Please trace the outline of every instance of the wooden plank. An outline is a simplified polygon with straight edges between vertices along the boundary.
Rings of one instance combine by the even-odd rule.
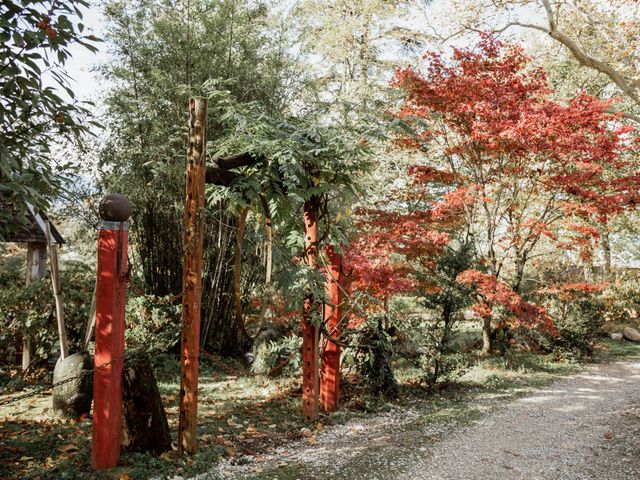
[[[326,328],[331,338],[337,338],[342,334],[341,311],[342,294],[341,289],[342,256],[331,247],[327,247],[327,254],[330,264],[325,267],[326,281],[326,296],[329,303],[323,305],[323,316]],[[332,412],[338,410],[339,400],[340,372],[340,346],[327,339],[322,350],[322,355],[320,389],[320,405],[323,411]]]
[[[318,327],[312,323],[314,300],[310,293],[304,300],[302,316],[302,356],[303,382],[302,409],[303,417],[309,422],[313,422],[318,418],[319,398],[319,378],[318,365],[319,355],[318,350],[319,332]],[[307,265],[315,269],[317,264],[317,230],[318,200],[315,196],[304,203],[304,239],[305,245],[304,260]]]
[[[207,101],[203,98],[190,99],[189,140],[187,158],[185,218],[185,235],[184,240],[185,250],[183,270],[183,306],[181,336],[181,377],[178,449],[182,453],[194,454],[196,449],[198,366],[201,307],[203,241],[203,224],[204,212],[206,127],[207,115]]]

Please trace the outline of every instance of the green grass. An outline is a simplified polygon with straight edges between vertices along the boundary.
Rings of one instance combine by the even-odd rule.
[[[170,474],[186,477],[209,470],[222,458],[232,456],[242,463],[243,453],[251,455],[268,453],[277,446],[301,438],[300,429],[305,426],[300,417],[300,391],[298,378],[270,379],[248,374],[246,365],[240,362],[208,357],[201,364],[198,442],[200,451],[192,457],[182,458],[171,452],[158,459],[149,455],[123,453],[121,467],[108,473],[90,473],[90,420],[66,422],[49,417],[50,395],[42,395],[1,408],[2,428],[0,440],[0,478],[48,479],[69,478],[119,478],[125,472],[131,480]],[[421,424],[444,425],[452,429],[472,423],[496,407],[546,385],[561,377],[581,371],[584,365],[555,361],[551,356],[517,351],[502,357],[481,358],[457,383],[429,392],[418,383],[419,372],[407,364],[397,366],[396,375],[400,383],[401,394],[398,400],[388,401],[366,395],[363,385],[355,383],[344,390],[343,405],[338,413],[320,417],[323,424],[333,424],[387,410],[395,406],[410,406],[421,411]],[[171,357],[156,358],[157,378],[174,438],[177,427],[179,381],[177,360]],[[606,340],[595,361],[605,361],[640,356],[640,345]],[[277,478],[295,478],[296,469],[288,467],[277,469]]]

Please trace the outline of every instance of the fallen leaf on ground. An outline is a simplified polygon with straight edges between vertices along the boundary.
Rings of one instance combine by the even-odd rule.
[[[79,450],[77,446],[72,444],[68,444],[61,447],[59,449],[61,452],[66,453],[75,452]]]

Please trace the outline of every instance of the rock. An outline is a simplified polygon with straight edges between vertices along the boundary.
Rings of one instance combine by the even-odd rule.
[[[307,428],[302,428],[301,431],[302,436],[307,438],[312,436],[313,434],[311,430]]]
[[[640,332],[639,332],[635,329],[630,327],[626,327],[623,331],[623,337],[627,340],[634,342],[640,342]]]
[[[68,418],[77,418],[90,413],[91,405],[93,398],[93,361],[91,355],[87,352],[79,352],[68,356],[63,360],[58,358],[53,375],[53,382],[55,384],[70,378],[74,379],[59,386],[53,388],[52,399],[54,413],[58,416]]]
[[[617,341],[622,341],[623,339],[624,338],[622,333],[617,332],[615,333],[611,333],[610,336],[611,339]]]

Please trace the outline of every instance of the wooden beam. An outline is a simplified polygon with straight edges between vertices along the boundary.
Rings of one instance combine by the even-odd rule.
[[[228,187],[238,178],[242,177],[239,173],[234,172],[211,166],[206,168],[205,183],[209,184],[213,184],[221,186]]]
[[[318,351],[319,331],[318,326],[313,324],[312,318],[314,302],[313,295],[309,294],[304,300],[302,316],[302,364],[303,376],[302,409],[303,417],[309,422],[313,422],[317,419],[319,404],[319,378],[318,365],[319,355]],[[304,261],[310,267],[315,269],[317,264],[317,232],[318,198],[314,196],[304,203]]]
[[[214,157],[213,162],[220,169],[228,170],[244,166],[251,166],[266,160],[265,157],[245,152],[245,153],[236,154],[223,157]]]
[[[181,380],[178,448],[181,453],[194,454],[196,449],[197,403],[198,379],[198,366],[201,308],[204,209],[205,201],[205,166],[207,103],[206,99],[200,97],[190,100],[190,118],[189,122],[186,183],[185,224],[183,278],[183,304],[181,338]]]

